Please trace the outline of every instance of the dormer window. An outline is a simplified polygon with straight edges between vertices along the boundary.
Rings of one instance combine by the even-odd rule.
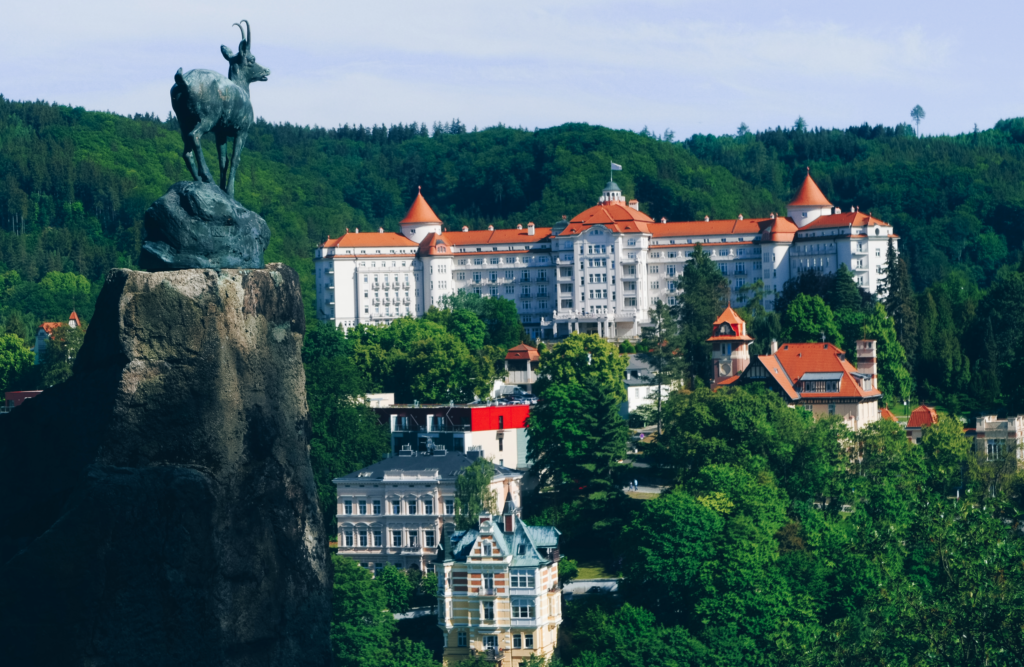
[[[490,543],[485,542],[483,546],[483,555],[486,556],[491,556],[492,554],[492,547]]]

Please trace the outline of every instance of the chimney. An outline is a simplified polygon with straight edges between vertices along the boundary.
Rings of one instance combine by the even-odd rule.
[[[382,227],[379,228],[379,233],[384,233],[384,228]]]
[[[876,390],[878,386],[877,381],[876,341],[868,339],[856,340],[857,358],[857,372],[871,376],[872,386]]]
[[[741,221],[743,220],[743,215],[741,214],[738,216],[738,220]]]
[[[705,215],[704,220],[705,222],[709,222],[710,220],[709,216],[707,215]]]
[[[527,226],[527,231],[528,235],[532,236],[535,235],[535,226],[533,222],[529,222]]]
[[[663,216],[660,220],[661,224],[665,224],[667,223],[667,219],[664,217]]]
[[[516,230],[522,230],[523,228],[521,224],[517,224]]]
[[[359,229],[357,226],[355,229],[355,233],[357,234],[359,233]]]
[[[488,225],[488,231],[494,231],[494,229],[493,225]]]
[[[504,517],[504,532],[509,533],[514,531],[513,519],[513,515],[507,513]]]
[[[770,352],[773,356],[774,355],[778,352],[778,342],[775,338],[771,340],[770,348]]]
[[[638,200],[634,199],[628,201],[628,206],[633,209],[639,211],[639,204]]]
[[[463,232],[467,232],[469,231],[468,226],[463,226],[462,229]]]

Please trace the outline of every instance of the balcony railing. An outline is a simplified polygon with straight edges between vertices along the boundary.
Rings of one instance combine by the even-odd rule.
[[[481,656],[486,660],[498,662],[502,662],[504,651],[499,648],[487,648],[483,650],[471,649],[470,651],[471,657]]]
[[[514,627],[534,627],[539,624],[538,619],[534,618],[511,618],[511,625]]]

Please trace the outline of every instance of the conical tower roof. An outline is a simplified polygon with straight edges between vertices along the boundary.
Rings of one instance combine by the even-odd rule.
[[[405,217],[401,220],[400,224],[413,223],[431,223],[442,224],[442,222],[436,215],[423,196],[420,188],[416,198],[410,207]]]
[[[830,207],[832,205],[823,194],[810,175],[808,166],[805,179],[799,191],[793,201],[789,202],[789,206],[813,206]]]

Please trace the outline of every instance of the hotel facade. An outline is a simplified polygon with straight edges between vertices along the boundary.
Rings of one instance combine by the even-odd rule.
[[[317,318],[347,329],[358,324],[385,324],[400,317],[421,316],[445,297],[461,290],[513,300],[529,337],[555,340],[574,332],[597,334],[612,340],[638,337],[653,304],[660,300],[672,306],[679,297],[678,282],[696,244],[702,244],[735,291],[760,278],[769,292],[764,304],[769,309],[787,280],[809,270],[834,274],[843,263],[853,272],[856,283],[872,294],[879,291],[889,241],[898,242],[890,225],[856,209],[844,212],[826,199],[808,173],[798,194],[787,207],[788,217],[670,222],[663,218],[658,222],[639,210],[637,200],[626,201],[617,183],[607,183],[596,205],[549,228],[528,224],[526,228],[449,231],[419,193],[400,225],[402,233],[354,231],[323,243],[315,252]]]

